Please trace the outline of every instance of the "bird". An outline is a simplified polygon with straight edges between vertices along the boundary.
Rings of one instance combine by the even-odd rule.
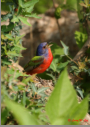
[[[48,42],[43,42],[42,44],[41,42],[37,48],[36,52],[36,56],[33,57],[24,67],[24,73],[25,71],[27,75],[39,74],[45,72],[47,68],[49,68],[50,65],[53,59],[53,54],[52,56],[51,48],[50,47],[54,44],[46,43]]]

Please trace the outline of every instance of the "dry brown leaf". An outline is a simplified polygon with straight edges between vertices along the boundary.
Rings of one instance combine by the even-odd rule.
[[[9,88],[13,90],[13,89],[12,85],[9,85]]]
[[[17,82],[17,86],[18,85],[26,86],[27,85],[21,82]]]
[[[86,8],[88,7],[82,2],[83,3],[79,3],[80,5]]]
[[[31,75],[30,81],[35,82],[36,76],[38,74],[35,74]]]
[[[86,56],[85,61],[86,63],[88,60]]]
[[[24,68],[23,68],[17,63],[16,63],[12,60],[10,60],[12,63],[13,64],[8,67],[14,67],[12,68],[16,67],[20,72],[23,72]]]
[[[80,80],[82,80],[84,79],[78,76],[76,76],[76,82]]]
[[[79,68],[80,70],[85,68],[86,64],[85,66],[84,62],[78,62]]]

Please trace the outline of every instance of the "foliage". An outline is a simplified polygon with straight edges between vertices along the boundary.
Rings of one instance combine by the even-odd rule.
[[[9,101],[11,100],[6,99],[5,102],[6,105],[8,109],[12,112],[13,112],[14,117],[15,117],[20,125],[39,125],[39,123],[36,119],[35,116],[29,113],[29,110],[25,109],[24,107],[20,105],[15,103],[16,102]],[[19,110],[17,113],[17,108]],[[23,112],[24,115],[22,115]],[[35,120],[36,120],[36,121],[35,122]]]
[[[38,113],[38,116],[43,109],[42,104],[43,106],[46,100],[45,98],[48,96],[43,92],[47,89],[48,89],[47,87],[37,88],[34,84],[33,82],[32,84],[33,78],[34,77],[29,76],[24,73],[20,73],[18,69],[17,68],[17,64],[16,67],[12,65],[11,68],[4,67],[0,68],[2,69],[1,82],[1,92],[2,90],[1,94],[2,98],[1,100],[2,106],[2,114],[3,116],[3,112],[4,112],[8,111],[7,110],[5,107],[5,97],[6,99],[6,103],[8,108],[8,105],[10,110],[16,109],[13,112],[15,113],[15,117],[17,117],[18,114],[17,114],[16,110],[20,111],[18,106],[18,108],[14,108],[14,106],[11,105],[15,104],[11,103],[11,101],[9,102],[9,99],[13,100],[13,101],[22,105],[21,107],[26,107],[27,108],[32,111],[30,112],[33,113],[31,112],[35,113],[37,109]],[[2,118],[2,124],[6,123],[7,125],[10,122],[15,122],[13,118],[12,120],[11,117],[12,119],[12,114],[10,114],[12,113],[8,114]],[[23,79],[21,83],[17,78],[21,76],[25,76],[24,77]],[[25,122],[21,123],[21,119],[20,122],[19,120],[20,124],[26,124]],[[21,109],[21,113],[22,111],[23,113],[23,108]],[[23,115],[20,113],[24,118],[25,118],[24,115]],[[16,121],[17,124],[18,121]],[[8,117],[9,114],[9,119]],[[14,124],[15,124],[15,123],[11,123]],[[9,103],[10,103],[10,104],[9,106]],[[6,110],[6,111],[3,111],[5,110]],[[7,120],[6,118],[7,116]],[[27,116],[27,113],[26,114]],[[28,122],[27,123],[28,125]]]
[[[46,105],[46,112],[50,119],[50,120],[49,124],[56,125],[54,124],[59,125],[76,124],[76,125],[79,124],[80,121],[76,122],[69,122],[68,120],[69,118],[73,120],[74,119],[83,119],[88,109],[88,107],[87,98],[83,100],[80,104],[78,104],[77,99],[77,97],[75,91],[68,78],[68,75],[66,69],[64,69],[64,70],[60,76],[55,86],[55,88],[50,97]],[[33,104],[32,103],[30,97],[25,96],[25,92],[23,92],[23,96],[21,98],[21,94],[18,94],[18,98],[14,96],[15,97],[12,97],[15,92],[16,91],[13,91],[14,93],[11,92],[11,95],[7,93],[6,89],[5,91],[5,86],[1,86],[3,87],[2,93],[3,91],[2,96],[4,99],[3,103],[2,103],[4,107],[3,108],[2,113],[2,123],[6,122],[6,117],[10,116],[8,117],[10,118],[12,114],[15,118],[15,122],[21,125],[39,125],[44,124],[46,123],[42,123],[41,119],[38,118],[40,114],[41,115],[43,114],[39,111],[43,111],[41,110],[43,109],[36,106],[41,103],[40,102],[36,104],[33,101]],[[38,93],[43,90],[39,89],[38,91]],[[34,89],[34,92],[36,92],[36,88],[32,88]],[[33,111],[33,109],[31,108],[35,108],[35,111]],[[23,90],[26,88],[24,87],[22,90]],[[11,100],[7,99],[10,98],[11,98]],[[27,108],[29,109],[25,109],[25,107]],[[21,88],[20,91],[18,92],[21,92]],[[18,102],[19,104],[15,103]],[[33,87],[35,87],[34,84]],[[33,105],[34,103],[34,107],[33,107]],[[53,107],[52,105],[53,102]],[[67,104],[67,109],[66,107]],[[17,111],[18,108],[18,113]],[[10,115],[9,113],[10,110]],[[5,115],[3,115],[4,114],[5,112]],[[73,93],[73,97],[72,95]],[[82,111],[83,109],[83,113]],[[78,112],[79,110],[79,114]],[[63,114],[63,118],[62,116]],[[65,79],[67,80],[64,80]],[[12,100],[14,101],[11,101]],[[44,109],[45,111],[45,108]],[[22,115],[23,114],[25,115]],[[47,121],[48,123],[48,120]]]
[[[70,72],[74,77],[74,86],[79,96],[81,96],[81,98],[84,98],[88,93],[89,95],[90,87],[90,79],[89,81],[90,77],[90,62],[89,64],[90,59],[90,55],[87,56],[87,55],[80,60],[78,60],[78,62],[73,61],[68,55],[68,47],[64,45],[62,41],[61,43],[64,48],[64,52],[65,56],[67,56],[71,62],[69,62],[70,66]],[[83,45],[84,45],[87,40],[88,36],[86,31],[85,24],[86,20],[90,21],[90,4],[89,0],[76,0],[78,1],[74,0],[70,1],[71,0],[67,0],[65,5],[62,3],[59,7],[62,9],[67,9],[76,10],[78,15],[79,20],[78,24],[79,23],[80,30],[79,31],[75,31],[75,39],[77,44],[80,49],[81,49]],[[85,7],[85,9],[82,8]],[[90,54],[90,51],[88,51],[89,52]]]
[[[79,48],[83,48],[82,47],[86,41],[87,39],[87,34],[77,31],[76,30],[75,35],[76,42]]]
[[[41,87],[37,87],[37,84],[34,79],[36,75],[29,76],[24,72],[22,67],[18,65],[18,58],[21,57],[20,51],[26,49],[22,45],[22,37],[25,35],[20,35],[20,31],[22,28],[22,23],[31,26],[27,20],[29,17],[40,18],[35,12],[37,9],[38,14],[39,13],[45,12],[48,6],[48,9],[52,4],[52,0],[47,7],[43,7],[45,3],[47,4],[45,0],[41,1],[37,0],[2,0],[2,3],[8,7],[8,11],[6,15],[1,15],[1,22],[3,23],[8,20],[10,24],[1,26],[1,61],[2,59],[1,66],[1,122],[2,125],[79,125],[82,120],[85,116],[88,111],[90,114],[90,98],[88,97],[90,89],[90,55],[85,54],[85,56],[76,62],[69,56],[69,47],[63,43],[65,42],[60,41],[62,46],[61,47],[54,43],[51,49],[54,57],[52,62],[49,68],[42,74],[37,75],[38,78],[51,79],[53,80],[54,87],[55,87],[50,96],[47,95],[46,90],[51,88],[45,86]],[[88,0],[67,0],[65,4],[63,0],[58,1],[59,5],[55,11],[55,16],[57,21],[61,16],[60,14],[62,10],[67,9],[72,10],[77,12],[79,18],[79,22],[80,30],[75,32],[75,36],[76,42],[79,48],[83,48],[82,47],[88,38],[86,30],[83,24],[85,24],[86,20],[90,20],[90,4]],[[68,67],[68,71],[74,78],[73,87],[68,77],[66,65]],[[77,95],[81,97],[82,99],[81,103],[78,103],[77,99]],[[83,7],[85,7],[87,11],[83,12]],[[89,101],[89,106],[88,104]],[[34,10],[35,7],[35,11]]]
[[[25,2],[21,0],[19,0],[19,3],[18,1],[14,1],[10,0],[11,1],[5,1],[5,4],[9,5],[10,11],[10,12],[5,15],[1,15],[1,20],[2,22],[8,20],[9,18],[9,25],[2,25],[1,28],[1,49],[2,55],[1,57],[2,61],[2,65],[10,64],[10,59],[14,60],[15,61],[18,59],[16,58],[21,56],[20,54],[20,50],[24,50],[25,48],[21,46],[21,38],[25,35],[21,35],[21,37],[19,32],[21,28],[22,29],[21,21],[22,22],[25,24],[30,26],[30,23],[27,22],[27,20],[26,16],[30,17],[28,16],[33,17],[39,18],[39,17],[35,15],[37,14],[31,14],[32,11],[35,4],[36,3],[39,1],[37,0],[26,2]],[[16,13],[14,10],[17,6],[18,10]],[[22,17],[23,15],[25,17]],[[22,16],[20,16],[21,14]]]
[[[88,109],[88,105],[87,100],[89,98],[85,98],[79,105],[78,103],[76,93],[68,78],[68,75],[66,69],[64,69],[64,70],[61,74],[55,86],[55,88],[52,93],[49,99],[49,100],[46,105],[46,110],[48,115],[50,119],[50,121],[52,124],[53,125],[75,125],[79,124],[80,121],[78,121],[78,124],[76,121],[72,121],[73,120],[73,119],[78,120],[79,120],[79,118],[83,119]],[[67,120],[70,119],[71,121],[70,121]],[[53,103],[53,107],[52,105]],[[79,114],[78,112],[79,110]]]
[[[34,17],[38,18],[39,17],[35,14],[31,14],[32,11],[34,6],[39,0],[27,1],[28,2],[20,0],[19,1],[5,0],[4,3],[8,5],[11,11],[6,14],[1,16],[1,20],[2,22],[8,20],[9,20],[9,25],[2,25],[1,30],[1,48],[2,56],[1,54],[2,64],[1,70],[2,74],[1,78],[2,82],[1,87],[2,94],[1,92],[2,98],[2,124],[17,124],[18,121],[16,122],[13,117],[11,113],[10,114],[6,107],[5,109],[3,104],[5,100],[4,99],[6,95],[7,97],[7,104],[10,108],[9,104],[9,102],[11,106],[15,104],[11,103],[10,102],[9,99],[21,104],[22,106],[27,107],[28,105],[28,110],[30,107],[32,112],[33,112],[37,111],[35,110],[41,103],[41,105],[44,104],[46,95],[44,92],[44,91],[49,88],[38,88],[32,84],[33,78],[34,77],[31,77],[22,72],[23,70],[18,64],[18,57],[21,57],[20,50],[25,50],[25,49],[21,44],[21,38],[25,35],[20,35],[19,31],[23,28],[22,27],[21,22],[30,26],[30,25],[27,21],[27,14],[29,18],[30,17]],[[22,76],[24,77],[22,81],[23,82],[19,81],[20,76]],[[39,112],[36,114],[40,115],[39,114],[42,110],[40,106],[40,110],[38,107]],[[18,9],[18,11],[16,13],[15,10],[16,6]],[[16,113],[17,108],[13,111]],[[24,120],[22,124],[26,124]],[[16,118],[18,114],[15,114]],[[28,118],[27,120],[27,125],[28,123]],[[29,93],[30,91],[30,95],[28,95]],[[37,98],[39,98],[38,100],[37,102]],[[44,119],[43,116],[42,119]],[[21,3],[24,2],[23,4]],[[34,90],[36,89],[37,91]],[[31,97],[31,102],[30,100]],[[34,109],[33,107],[34,104]],[[10,109],[12,110],[11,107]],[[17,5],[18,3],[18,7]],[[33,102],[32,100],[33,98]],[[21,15],[23,16],[20,16]],[[27,113],[26,114],[27,116]]]

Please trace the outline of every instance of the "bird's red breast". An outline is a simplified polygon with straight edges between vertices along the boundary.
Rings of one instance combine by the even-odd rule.
[[[37,73],[37,74],[42,73],[45,71],[46,71],[46,70],[50,65],[53,59],[53,57],[50,47],[48,50],[48,57],[45,57],[43,63],[39,65],[39,66],[32,70],[27,72],[27,74],[32,74],[30,75]]]

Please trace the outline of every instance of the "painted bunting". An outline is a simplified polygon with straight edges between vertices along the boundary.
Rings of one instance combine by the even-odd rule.
[[[39,44],[38,48],[37,46],[36,56],[31,59],[24,67],[24,71],[28,74],[33,75],[31,74],[35,74],[38,73],[36,74],[43,73],[45,70],[46,72],[46,70],[50,65],[53,59],[53,57],[50,47],[51,46],[53,45],[46,42],[42,42],[44,43]]]

